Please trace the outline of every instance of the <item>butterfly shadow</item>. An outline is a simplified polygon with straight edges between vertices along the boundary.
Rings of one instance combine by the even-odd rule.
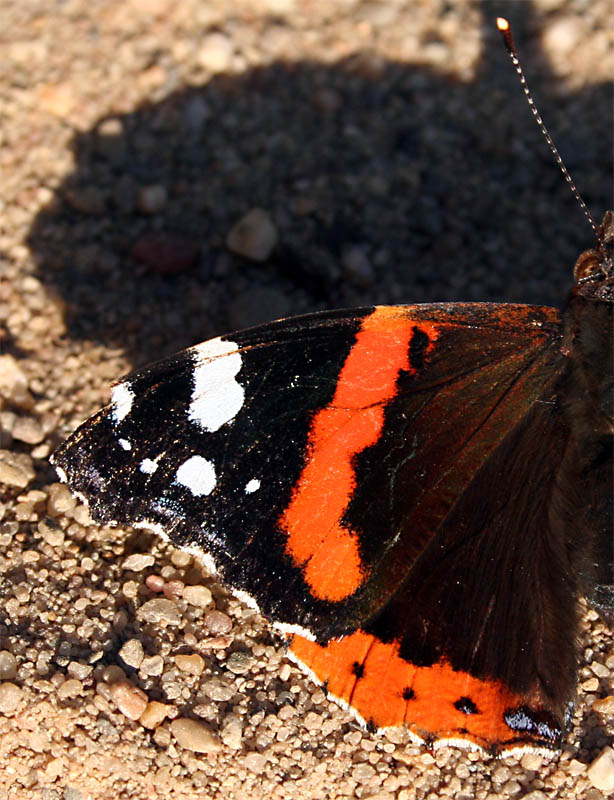
[[[68,335],[123,349],[135,365],[216,334],[275,318],[332,306],[343,307],[380,303],[477,300],[560,304],[568,289],[573,262],[593,238],[538,132],[492,20],[498,12],[510,16],[536,98],[569,167],[596,217],[610,204],[612,106],[609,86],[599,85],[574,93],[553,76],[539,43],[547,19],[536,17],[529,4],[483,3],[482,55],[472,80],[464,81],[422,64],[392,63],[365,51],[335,64],[277,62],[239,75],[219,75],[202,86],[175,89],[162,99],[100,122],[72,140],[75,168],[34,221],[28,237],[41,279],[63,304]],[[262,263],[233,254],[225,241],[234,224],[256,206],[269,211],[277,231],[278,243]]]

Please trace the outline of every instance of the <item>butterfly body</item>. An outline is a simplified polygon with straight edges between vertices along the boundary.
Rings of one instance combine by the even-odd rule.
[[[53,457],[61,477],[88,501],[94,520],[149,527],[209,560],[226,583],[284,631],[293,633],[289,653],[359,718],[376,728],[405,725],[413,736],[429,743],[449,742],[501,752],[519,747],[554,748],[560,743],[577,671],[578,598],[585,593],[607,619],[614,608],[611,541],[612,399],[612,260],[602,245],[595,259],[599,269],[578,281],[563,312],[539,306],[468,303],[373,307],[287,319],[206,342],[130,375],[115,387],[112,403],[81,426]],[[610,216],[602,227],[602,240],[611,243]]]

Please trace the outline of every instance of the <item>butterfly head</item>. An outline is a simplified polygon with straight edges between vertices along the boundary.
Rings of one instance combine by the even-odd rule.
[[[574,269],[574,277],[578,285],[582,286],[582,294],[588,294],[602,300],[614,301],[614,212],[607,211],[597,231],[596,246],[583,252],[577,260]]]

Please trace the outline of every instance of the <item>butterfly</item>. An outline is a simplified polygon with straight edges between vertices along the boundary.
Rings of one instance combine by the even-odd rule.
[[[207,341],[135,372],[115,385],[110,403],[79,427],[53,456],[56,471],[74,492],[86,500],[97,522],[149,528],[199,556],[237,596],[258,610],[288,637],[288,653],[340,703],[373,729],[404,725],[412,739],[434,745],[451,743],[498,753],[524,748],[557,749],[569,720],[578,663],[579,598],[585,595],[611,627],[614,619],[614,587],[612,541],[614,215],[606,213],[594,246],[578,258],[570,297],[562,309],[518,304],[463,303],[385,306],[319,313],[278,321]]]

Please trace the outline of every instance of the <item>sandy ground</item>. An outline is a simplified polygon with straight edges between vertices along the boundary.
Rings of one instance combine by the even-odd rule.
[[[606,1],[477,2],[317,0],[182,0],[67,0],[63,3],[2,1],[0,5],[0,86],[2,197],[0,304],[3,496],[0,510],[0,796],[28,800],[251,798],[488,798],[503,797],[599,799],[612,784],[611,739],[613,644],[595,614],[587,613],[575,721],[562,754],[549,762],[531,754],[500,760],[447,748],[433,754],[409,745],[402,734],[367,734],[285,659],[282,643],[261,619],[222,589],[196,562],[145,533],[100,528],[56,480],[47,458],[60,441],[107,398],[108,384],[133,366],[229,329],[318,308],[432,300],[509,300],[559,305],[568,289],[574,259],[593,239],[533,122],[491,19],[502,11],[511,17],[529,81],[569,168],[595,217],[612,205],[611,4]],[[254,207],[267,211],[278,243],[262,263],[231,253],[225,242],[235,223]],[[261,223],[247,248],[252,252],[267,232]]]

